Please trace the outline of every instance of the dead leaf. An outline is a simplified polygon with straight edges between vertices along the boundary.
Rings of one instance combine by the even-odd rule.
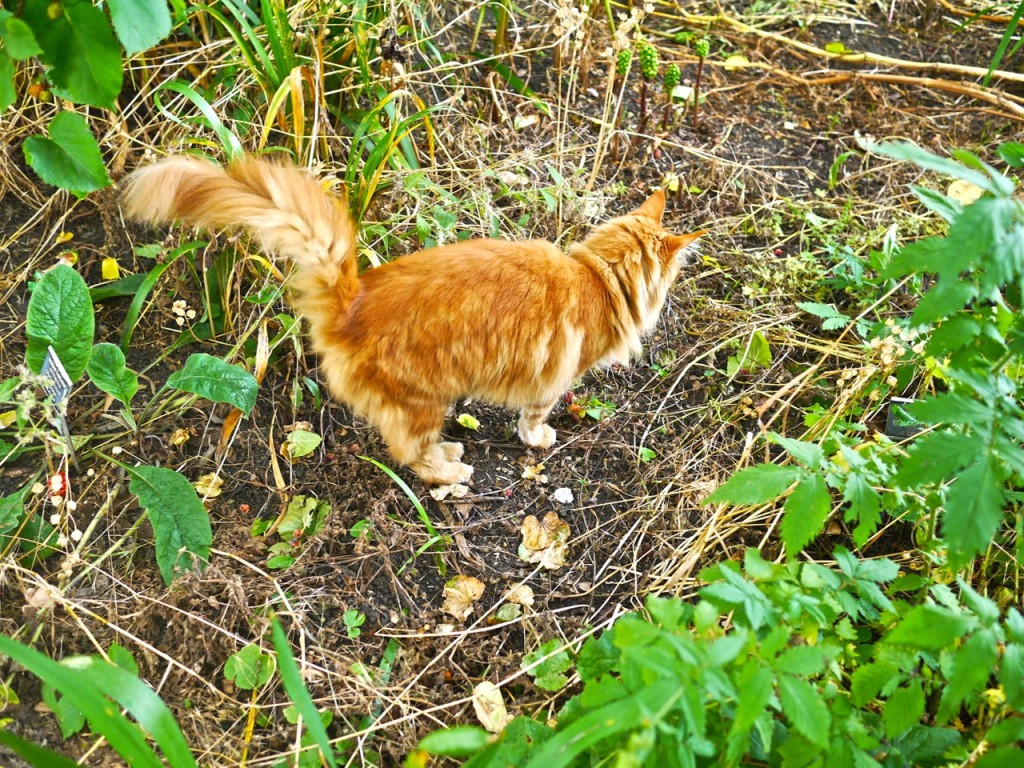
[[[215,498],[219,496],[222,491],[223,480],[216,472],[203,475],[193,484],[198,494],[203,497],[208,498]]]
[[[186,429],[178,428],[172,434],[170,438],[170,443],[174,446],[178,447],[188,442],[191,437],[191,433]]]
[[[527,480],[532,480],[539,483],[547,483],[549,478],[543,473],[544,465],[542,462],[534,465],[527,465],[524,469],[521,475],[522,479]]]
[[[951,182],[946,192],[947,196],[956,200],[965,206],[973,203],[979,199],[983,194],[983,190],[978,186],[969,181],[958,179]]]
[[[467,618],[474,609],[474,604],[481,596],[486,586],[482,581],[471,576],[458,575],[448,581],[443,589],[444,601],[441,607],[442,611],[460,620]]]
[[[495,734],[500,733],[512,719],[507,712],[500,689],[489,681],[483,681],[474,688],[473,695],[473,704],[475,713],[480,724],[488,731]]]
[[[744,56],[740,54],[733,54],[726,58],[723,65],[726,71],[733,71],[751,66],[750,61]]]
[[[505,596],[507,602],[529,607],[534,606],[534,592],[530,586],[523,584],[519,584],[509,589]]]
[[[564,565],[567,552],[570,530],[567,524],[561,520],[555,511],[546,514],[542,522],[531,514],[525,518],[521,528],[523,540],[518,549],[518,556],[526,563],[536,563],[547,569],[557,569]]]
[[[468,486],[461,484],[452,484],[448,485],[444,485],[431,488],[429,492],[432,498],[438,501],[442,501],[450,496],[457,499],[462,498],[468,494],[469,490]]]

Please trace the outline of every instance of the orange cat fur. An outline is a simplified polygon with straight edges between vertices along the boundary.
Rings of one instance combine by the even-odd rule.
[[[520,409],[518,433],[525,444],[546,449],[555,441],[555,432],[546,422],[549,411],[578,375],[600,363],[625,362],[641,350],[641,336],[653,327],[680,265],[683,249],[703,233],[671,235],[660,227],[666,198],[659,189],[634,211],[595,228],[586,239],[563,252],[550,242],[476,239],[420,251],[358,275],[355,226],[342,201],[325,193],[320,183],[306,171],[248,156],[223,168],[193,157],[168,157],[129,176],[122,199],[127,216],[159,224],[179,220],[196,227],[249,229],[266,250],[295,261],[292,304],[304,315],[330,392],[372,422],[380,431],[395,459],[413,469],[425,482],[444,484],[468,481],[474,469],[461,461],[463,445],[440,441],[440,431],[449,403],[464,395]]]

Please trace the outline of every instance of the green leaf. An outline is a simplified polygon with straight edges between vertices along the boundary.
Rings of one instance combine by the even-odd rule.
[[[779,655],[775,661],[775,668],[780,672],[806,677],[821,674],[824,670],[828,660],[827,647],[819,644],[795,646],[788,648]]]
[[[915,325],[929,325],[961,309],[977,295],[977,288],[969,282],[949,280],[940,278],[939,282],[921,298],[911,317],[911,322]]]
[[[770,441],[779,445],[789,454],[803,464],[812,469],[816,469],[820,467],[824,458],[824,453],[820,446],[813,443],[785,437],[776,433],[770,433],[768,437]]]
[[[127,54],[131,55],[148,49],[154,46],[170,34],[172,23],[171,17],[166,0],[108,0],[112,22],[118,38]]]
[[[69,191],[80,199],[92,192],[110,186],[112,182],[107,174],[99,148],[83,117],[71,111],[65,111],[56,116],[49,126],[49,137],[35,135],[27,138],[23,144],[23,152],[27,162],[44,182]]]
[[[286,442],[289,459],[296,459],[311,453],[319,447],[323,440],[321,436],[307,430],[294,430],[287,435]]]
[[[1001,144],[998,148],[998,153],[1003,160],[1014,168],[1024,168],[1024,144],[1017,142],[1008,142]]]
[[[15,67],[13,61],[4,50],[0,49],[0,112],[4,111],[14,104],[17,100],[17,92],[14,85]]]
[[[30,26],[22,19],[12,16],[8,16],[0,22],[0,36],[5,52],[12,59],[20,61],[28,59],[41,53],[42,50]]]
[[[882,640],[886,644],[907,646],[913,648],[938,651],[944,649],[971,629],[975,622],[969,617],[932,604],[926,604],[914,607]]]
[[[991,173],[980,172],[955,161],[938,156],[912,143],[906,142],[892,142],[894,143],[876,144],[865,143],[865,148],[870,152],[895,159],[911,161],[919,167],[970,182],[992,193],[1007,196],[1013,195],[1014,189],[1013,183],[993,169],[989,169]]]
[[[585,681],[594,680],[602,675],[615,669],[619,661],[621,652],[614,644],[613,640],[614,630],[603,631],[599,636],[592,636],[585,641],[579,653],[577,661],[577,670],[581,679]]]
[[[91,353],[94,333],[94,316],[86,284],[76,270],[60,263],[42,276],[32,293],[27,311],[26,334],[28,341],[26,352],[26,364],[32,372],[39,374],[47,353],[47,347],[52,346],[63,364],[72,382],[78,380],[85,370]]]
[[[168,378],[167,385],[173,388],[193,393],[215,402],[228,403],[239,408],[247,417],[254,406],[259,385],[254,376],[238,366],[227,363],[220,359],[204,353],[195,353],[188,358],[184,368],[171,374]]]
[[[827,304],[812,302],[797,302],[797,307],[823,320],[822,327],[823,330],[833,330],[844,327],[851,322],[851,318],[847,315],[841,312],[832,304]]]
[[[974,768],[1020,768],[1024,763],[1024,749],[1007,746],[1003,746],[988,751],[980,757],[974,765]]]
[[[0,744],[6,747],[12,752],[36,768],[79,768],[79,763],[66,758],[61,754],[22,738],[0,726]]]
[[[274,656],[263,653],[257,644],[249,644],[230,656],[225,664],[224,671],[225,678],[234,682],[237,687],[244,690],[252,690],[264,686],[271,678],[275,670]]]
[[[471,756],[489,743],[491,737],[487,731],[477,726],[464,725],[445,728],[434,731],[423,738],[419,743],[418,748],[430,754],[456,758]]]
[[[118,400],[127,406],[138,390],[138,376],[126,366],[125,356],[115,344],[101,343],[94,347],[86,370],[93,383],[102,391]]]
[[[184,476],[169,468],[141,466],[125,468],[132,477],[129,490],[138,497],[141,505],[148,509],[154,532],[157,562],[165,582],[170,585],[177,570],[190,570],[195,556],[204,564],[208,561],[212,537],[209,516],[194,488]]]
[[[820,692],[808,682],[790,675],[781,675],[779,679],[779,692],[782,709],[794,730],[801,734],[813,744],[823,749],[828,748],[831,716]]]
[[[723,580],[712,583],[700,590],[699,595],[720,609],[735,610],[739,619],[743,619],[747,625],[756,630],[767,624],[773,614],[772,604],[768,597],[759,590],[757,586],[744,579],[730,567],[724,565],[717,570]]]
[[[762,667],[754,660],[749,660],[737,678],[738,698],[732,724],[729,730],[727,760],[736,761],[749,749],[749,734],[758,718],[765,712],[773,693],[774,676],[770,670]]]
[[[857,524],[852,533],[854,541],[858,547],[863,547],[870,537],[878,528],[881,523],[881,498],[879,494],[865,478],[858,474],[850,474],[847,478],[846,485],[844,489],[844,501],[850,505],[844,516],[845,521],[856,520]]]
[[[990,457],[964,470],[946,493],[945,507],[941,519],[941,535],[949,550],[949,561],[955,567],[965,564],[970,558],[985,551],[991,543],[1003,518],[1004,491],[1000,474],[996,466],[996,458]]]
[[[852,676],[850,689],[852,702],[857,707],[863,707],[875,699],[886,687],[899,682],[897,669],[892,664],[881,662],[871,662],[858,667]]]
[[[282,683],[289,698],[294,704],[303,718],[304,726],[312,737],[319,749],[321,757],[332,768],[336,768],[337,763],[323,724],[309,692],[304,683],[284,632],[276,616],[271,620],[271,637],[277,656],[277,665],[280,671]]]
[[[69,702],[86,714],[92,731],[105,737],[112,747],[131,765],[141,768],[162,768],[163,763],[148,744],[140,728],[130,721],[111,705],[104,692],[98,689],[82,672],[58,663],[31,648],[0,634],[0,653],[20,664],[45,683],[68,698]]]
[[[925,207],[942,217],[948,223],[952,222],[963,210],[963,205],[957,200],[930,189],[914,185],[910,185],[911,190]]]
[[[787,557],[793,557],[820,533],[831,510],[831,498],[824,480],[819,474],[806,474],[786,500],[780,530]]]
[[[917,724],[924,714],[925,704],[925,696],[919,680],[911,679],[906,687],[897,688],[886,702],[883,715],[883,720],[886,736],[892,740],[907,731],[912,725]]]
[[[907,456],[901,463],[893,481],[895,486],[901,488],[919,488],[924,485],[945,482],[956,476],[960,469],[969,464],[976,462],[985,448],[981,436],[977,433],[966,433],[958,431],[945,430],[930,432],[916,439]]]
[[[1017,711],[1024,710],[1024,644],[1018,643],[1007,643],[1000,664],[998,679],[1003,687],[1009,705]]]
[[[973,633],[953,655],[952,665],[946,684],[943,688],[936,717],[938,722],[946,722],[956,715],[962,703],[972,701],[976,707],[975,695],[989,679],[997,660],[997,639],[992,629],[984,629]]]
[[[48,78],[61,95],[76,103],[112,109],[121,88],[123,76],[120,50],[114,38],[105,14],[90,2],[67,2],[57,5],[62,14],[53,20],[48,15],[51,4],[49,0],[26,0],[23,17],[35,33],[37,40],[43,51],[39,58],[51,67],[47,73]]]
[[[760,504],[777,499],[795,482],[801,477],[802,473],[798,467],[769,464],[762,464],[742,469],[733,475],[704,500],[702,504],[721,503],[728,503],[736,505],[749,504]]]
[[[564,687],[568,681],[567,675],[563,674],[572,668],[572,660],[566,650],[557,651],[562,645],[560,638],[552,638],[534,651],[524,656],[521,663],[522,668],[535,678],[535,684],[541,689],[551,691],[557,691]],[[552,653],[553,655],[537,664],[537,661]]]

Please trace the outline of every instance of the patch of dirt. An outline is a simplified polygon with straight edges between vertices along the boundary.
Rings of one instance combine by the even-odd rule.
[[[224,678],[226,659],[250,642],[268,646],[268,616],[282,616],[314,700],[334,713],[330,734],[363,751],[362,764],[396,765],[424,734],[444,722],[473,719],[467,696],[479,680],[506,681],[519,672],[522,655],[553,636],[571,639],[639,606],[649,590],[691,594],[701,566],[758,546],[768,558],[780,555],[769,512],[738,520],[699,503],[750,452],[759,431],[787,429],[786,384],[821,351],[795,340],[821,334],[815,322],[793,309],[799,299],[844,301],[828,292],[833,242],[809,214],[832,223],[851,218],[842,233],[877,248],[889,224],[913,207],[906,185],[921,174],[859,153],[854,135],[909,138],[931,149],[968,147],[990,159],[995,141],[1019,134],[1020,122],[987,105],[918,84],[852,80],[810,87],[790,76],[820,67],[813,56],[773,39],[724,30],[718,39],[765,66],[737,71],[707,65],[700,127],[677,115],[670,131],[635,140],[626,134],[595,177],[607,216],[638,203],[647,189],[676,174],[681,182],[665,218],[670,230],[711,230],[674,291],[657,329],[634,366],[589,373],[572,392],[577,403],[594,398],[611,406],[605,419],[577,418],[561,405],[551,419],[560,440],[548,451],[529,450],[515,439],[513,413],[483,403],[456,404],[481,422],[477,432],[447,421],[446,436],[463,442],[476,472],[469,496],[436,502],[410,472],[398,470],[445,541],[436,544],[403,490],[363,456],[389,461],[378,434],[336,403],[315,401],[309,381],[325,392],[313,357],[294,334],[276,346],[256,406],[223,452],[217,450],[227,406],[157,399],[163,382],[194,351],[223,355],[237,343],[252,359],[255,331],[264,318],[270,339],[286,332],[288,305],[247,303],[268,278],[249,262],[235,262],[228,281],[213,282],[219,256],[234,245],[222,239],[177,261],[163,274],[134,331],[128,361],[143,377],[139,403],[160,403],[161,411],[141,414],[144,430],[134,437],[95,387],[79,386],[67,416],[72,434],[92,436],[80,468],[70,474],[79,506],[61,525],[91,529],[80,552],[72,542],[56,556],[31,564],[14,547],[0,560],[0,628],[57,658],[124,645],[180,721],[203,764],[234,765],[244,749],[252,760],[281,753],[294,737],[283,716],[284,694],[268,688],[254,699]],[[191,234],[175,232],[156,261],[133,250],[164,235],[122,226],[112,191],[79,202],[41,187],[24,170],[13,142],[0,154],[0,379],[13,376],[24,355],[24,321],[32,277],[72,249],[88,284],[99,284],[101,260],[112,255],[126,272],[146,272]],[[544,179],[543,158],[586,171],[568,184],[580,189],[590,171],[587,150],[555,148],[596,146],[607,65],[601,61],[563,124],[542,117],[528,129],[485,120],[493,107],[483,68],[469,70],[464,115],[438,115],[438,145],[447,148],[434,180],[465,200],[481,194],[479,157]],[[208,503],[215,541],[210,567],[165,587],[156,566],[151,535],[121,469],[98,455],[175,468],[191,480],[216,471],[225,481],[220,495]],[[889,20],[876,3],[863,3],[863,16],[854,22],[776,23],[769,31],[818,46],[832,42],[904,59],[988,65],[999,31],[952,35],[941,20],[919,29],[915,2]],[[253,535],[254,520],[275,519],[296,495],[325,500],[331,508],[322,530],[294,542],[295,564],[280,571],[267,565],[276,538]],[[80,757],[94,739],[61,739],[54,717],[42,710],[36,678],[1,666],[22,703],[3,712],[15,732]],[[552,573],[517,558],[523,518],[555,511],[571,530],[568,564]],[[550,213],[523,189],[494,203],[506,223],[530,215],[518,232],[567,240],[587,225],[579,206]],[[214,285],[224,288],[224,328],[214,338],[182,347],[172,303],[183,299],[201,315]],[[443,584],[456,573],[475,576],[487,586],[476,612],[462,625],[441,611]],[[9,494],[62,465],[50,444],[1,467],[0,494]],[[409,197],[398,185],[381,195],[369,218],[402,227],[392,255],[416,248]],[[771,365],[729,377],[726,361],[756,329],[772,339]],[[287,426],[303,420],[325,439],[313,454],[289,465],[278,453]],[[129,297],[98,304],[96,341],[118,342],[128,311]],[[532,586],[537,602],[519,618],[502,624],[493,615],[507,589],[520,583]],[[525,675],[509,683],[518,711],[531,711],[550,698]],[[665,28],[661,55],[682,63],[685,84],[693,85],[696,60]],[[524,74],[538,93],[554,100],[559,80],[538,58]],[[639,93],[628,90],[621,124],[636,128]],[[820,543],[823,557],[847,537],[841,524]],[[29,515],[49,517],[52,511],[41,495],[29,497]],[[531,104],[506,94],[504,104],[533,115]],[[525,469],[542,464],[546,482],[526,479]],[[259,726],[247,737],[250,706],[256,706]],[[907,546],[895,528],[885,551]],[[570,489],[572,502],[555,501],[555,489]],[[348,611],[366,616],[354,633]],[[855,66],[837,63],[824,72],[852,71]]]

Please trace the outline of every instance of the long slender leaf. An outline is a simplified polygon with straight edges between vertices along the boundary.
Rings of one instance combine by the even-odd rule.
[[[134,330],[140,318],[144,306],[150,292],[162,275],[177,259],[186,254],[205,246],[208,243],[196,241],[184,244],[173,250],[165,262],[154,267],[145,277],[137,289],[127,312],[122,329],[119,345],[122,351],[127,353]]]

